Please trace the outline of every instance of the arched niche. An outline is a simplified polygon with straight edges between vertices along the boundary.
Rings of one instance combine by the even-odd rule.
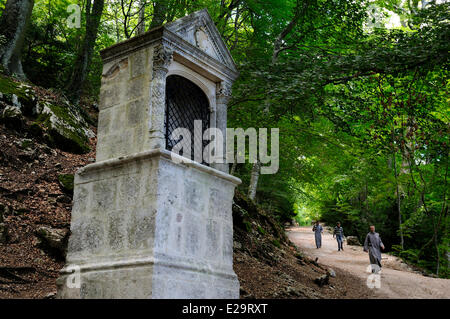
[[[210,111],[215,112],[216,88],[216,83],[206,78],[194,71],[185,66],[177,61],[173,61],[169,67],[169,70],[166,77],[173,75],[178,75],[183,77],[187,79],[195,84],[204,92],[208,99],[209,103]]]
[[[183,128],[189,130],[191,137],[191,154],[181,153],[181,155],[194,160],[194,152],[196,145],[201,145],[202,149],[197,151],[203,152],[203,148],[208,144],[208,140],[203,140],[203,134],[207,129],[211,127],[211,111],[210,102],[204,90],[198,85],[189,79],[178,74],[171,74],[166,77],[165,120],[164,126],[165,130],[166,149],[171,150],[178,143],[182,140],[182,136],[173,140],[171,135],[174,130],[178,128]],[[201,136],[196,135],[194,122],[200,120],[202,124],[201,129]],[[204,160],[203,164],[208,165]]]

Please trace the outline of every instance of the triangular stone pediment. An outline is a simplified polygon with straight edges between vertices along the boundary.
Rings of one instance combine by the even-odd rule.
[[[234,61],[228,49],[222,39],[220,34],[206,9],[203,9],[169,23],[165,25],[166,29],[174,33],[184,40],[195,46],[215,59],[229,67],[234,71],[237,71]]]

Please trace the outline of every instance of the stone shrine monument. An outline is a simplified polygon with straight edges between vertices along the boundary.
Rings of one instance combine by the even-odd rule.
[[[185,127],[192,131],[194,120],[202,120],[202,130],[219,127],[225,133],[227,122],[227,102],[231,93],[231,86],[238,73],[232,58],[206,10],[202,10],[105,49],[101,53],[104,65],[101,88],[96,162],[81,169],[76,173],[70,236],[66,264],[58,281],[58,298],[239,298],[239,282],[233,270],[233,245],[232,202],[235,186],[240,183],[239,179],[228,174],[228,164],[214,163],[210,165],[193,161],[180,163],[173,158],[182,158],[170,151],[175,143],[169,136],[176,127]]]

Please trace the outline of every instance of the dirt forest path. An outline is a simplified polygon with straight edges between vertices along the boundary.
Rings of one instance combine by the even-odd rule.
[[[444,279],[427,277],[411,270],[397,258],[386,254],[382,254],[382,270],[380,280],[380,288],[373,288],[375,298],[450,298],[450,279]],[[337,243],[330,232],[325,229],[322,237],[322,248],[316,249],[312,227],[293,227],[288,230],[288,235],[291,241],[297,245],[306,255],[315,259],[317,257],[319,263],[335,269],[341,269],[347,271],[361,279],[361,284],[366,285],[367,279],[370,274],[366,270],[369,263],[368,255],[363,250],[361,246],[347,246],[344,241],[344,251],[337,251]]]

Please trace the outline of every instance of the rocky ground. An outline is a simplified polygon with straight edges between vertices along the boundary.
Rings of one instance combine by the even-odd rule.
[[[87,122],[95,123],[96,112],[92,107],[84,112],[70,105],[62,94],[25,83],[21,83],[0,73],[0,298],[43,298],[53,296],[56,288],[55,280],[64,263],[64,255],[69,233],[70,215],[72,203],[73,175],[76,170],[95,160],[95,128]]]
[[[3,218],[3,230],[0,236],[4,238],[0,244],[0,298],[42,298],[53,295],[56,289],[55,282],[59,270],[64,264],[63,255],[55,241],[60,240],[63,246],[65,243],[70,222],[70,214],[72,202],[72,195],[70,187],[70,177],[76,170],[92,161],[96,157],[94,152],[78,155],[51,148],[26,134],[7,129],[0,124],[0,222]],[[69,185],[63,186],[60,180],[64,181],[63,177],[69,177]],[[61,233],[61,238],[57,238],[52,241],[51,235],[57,236]],[[90,143],[95,146],[95,138]]]

